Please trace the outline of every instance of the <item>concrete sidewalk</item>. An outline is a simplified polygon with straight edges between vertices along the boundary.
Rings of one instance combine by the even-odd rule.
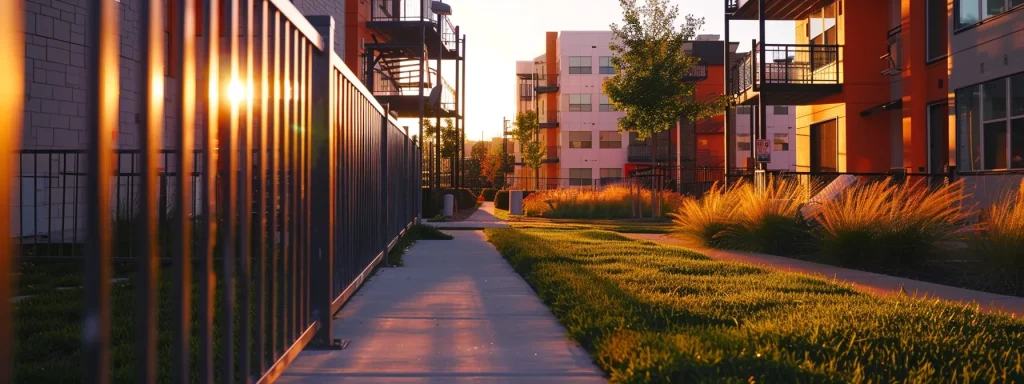
[[[585,351],[564,336],[566,331],[526,283],[486,240],[480,231],[454,231],[455,241],[419,241],[405,256],[405,267],[381,269],[340,312],[333,324],[335,337],[351,341],[347,349],[338,351],[303,351],[279,380],[286,383],[327,383],[342,382],[365,383],[602,383],[606,380]]]
[[[474,229],[497,228],[509,228],[508,223],[500,220],[494,216],[494,202],[484,202],[481,207],[468,218],[462,221],[446,222],[427,222],[426,224],[442,229]]]
[[[921,296],[934,297],[956,302],[976,302],[985,311],[1000,311],[1024,317],[1024,298],[989,293],[925,282],[904,278],[838,267],[778,256],[727,250],[712,249],[696,250],[717,260],[745,262],[784,271],[818,275],[850,284],[856,289],[866,292],[883,295],[899,293],[901,288],[908,294]],[[662,234],[621,234],[630,238],[649,241],[665,245],[676,246],[687,248],[681,240]]]

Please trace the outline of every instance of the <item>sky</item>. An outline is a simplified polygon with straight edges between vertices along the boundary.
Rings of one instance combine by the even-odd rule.
[[[621,23],[621,10],[618,0],[445,0],[453,9],[452,21],[466,34],[466,99],[466,137],[471,140],[501,136],[503,118],[512,118],[515,112],[515,61],[520,60],[531,60],[544,52],[544,34],[549,31],[578,31],[609,30],[610,23]],[[698,34],[724,34],[723,0],[670,0],[680,7],[680,24],[687,13],[706,18],[704,27]],[[732,21],[732,41],[741,43],[739,51],[749,51],[750,40],[757,37],[757,22]],[[792,22],[773,22],[768,24],[767,40],[771,43],[792,43],[795,35]],[[454,68],[445,66],[443,73],[454,76]]]

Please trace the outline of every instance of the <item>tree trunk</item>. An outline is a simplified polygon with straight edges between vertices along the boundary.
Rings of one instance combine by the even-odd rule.
[[[651,139],[652,143],[651,148],[652,153],[651,156],[651,201],[652,213],[651,217],[654,218],[659,217],[659,204],[658,198],[660,195],[660,179],[657,174],[657,135],[653,135]]]

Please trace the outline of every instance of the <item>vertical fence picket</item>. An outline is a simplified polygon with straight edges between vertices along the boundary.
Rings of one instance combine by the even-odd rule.
[[[330,16],[303,17],[291,3],[281,0],[180,0],[170,8],[145,0],[137,11],[117,2],[89,1],[87,84],[87,150],[25,150],[16,155],[24,114],[24,0],[8,0],[12,5],[0,18],[0,51],[5,57],[0,69],[14,77],[13,85],[0,90],[0,127],[11,136],[0,142],[0,201],[0,216],[19,214],[0,224],[0,232],[20,223],[21,236],[45,235],[33,250],[49,258],[84,258],[82,331],[83,382],[107,384],[121,367],[111,367],[112,333],[113,261],[135,264],[136,276],[121,289],[133,289],[134,379],[139,382],[273,382],[306,344],[331,346],[331,317],[366,279],[417,215],[421,182],[419,148],[336,55],[335,22]],[[0,290],[0,382],[15,382],[13,291],[9,280]],[[128,11],[139,12],[140,76],[121,74],[119,23]],[[144,99],[137,111],[121,110],[121,78],[134,80]],[[118,124],[136,112],[138,130],[123,132],[132,141],[117,149]],[[16,254],[0,252],[0,275],[16,275]],[[160,263],[168,263],[169,281],[161,298]],[[14,201],[15,191],[34,187],[41,193]],[[164,338],[160,315],[168,315],[170,338]],[[163,347],[170,347],[170,360],[157,358]],[[0,240],[0,248],[11,247],[12,237]],[[114,226],[113,218],[126,220],[129,226]],[[83,253],[68,245],[84,241]]]

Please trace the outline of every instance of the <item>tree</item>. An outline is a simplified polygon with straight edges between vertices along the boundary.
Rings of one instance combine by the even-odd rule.
[[[442,130],[440,155],[441,159],[450,159],[455,162],[455,155],[458,150],[457,142],[459,134],[455,128],[453,120],[451,118],[443,120],[444,126]],[[424,142],[430,144],[434,143],[434,138],[438,131],[430,119],[423,119],[423,128]],[[424,163],[434,164],[429,162],[430,156],[429,152],[424,152]],[[440,177],[440,170],[435,170],[437,177]]]
[[[486,146],[486,154],[481,168],[482,177],[490,183],[495,188],[501,188],[505,185],[503,185],[505,169],[513,162],[512,154],[506,153],[501,143],[495,143]],[[474,147],[474,156],[476,152],[477,147]]]
[[[514,128],[510,133],[520,145],[520,153],[525,166],[534,170],[536,180],[539,186],[539,168],[542,163],[544,156],[544,150],[539,139],[539,130],[538,115],[536,111],[518,112],[513,124]]]
[[[620,131],[635,132],[640,140],[652,139],[651,153],[652,174],[657,174],[657,140],[653,139],[659,133],[670,130],[680,117],[686,117],[692,120],[714,116],[722,112],[730,100],[723,96],[698,101],[693,97],[697,84],[685,80],[687,75],[698,60],[684,51],[684,42],[692,39],[704,23],[703,19],[687,15],[684,22],[677,31],[678,6],[670,5],[668,0],[646,0],[644,5],[638,5],[638,0],[620,0],[623,14],[623,25],[612,24],[613,39],[609,46],[613,54],[611,61],[616,73],[604,81],[603,89],[615,108],[625,112],[625,117],[619,120],[618,127]],[[660,202],[652,195],[652,214],[656,216],[660,213]],[[659,185],[651,188],[661,189]]]
[[[485,184],[490,184],[491,180],[486,177],[483,172],[486,167],[486,165],[489,149],[488,143],[482,141],[474,144],[471,149],[470,158],[466,165],[466,177],[472,185]]]

